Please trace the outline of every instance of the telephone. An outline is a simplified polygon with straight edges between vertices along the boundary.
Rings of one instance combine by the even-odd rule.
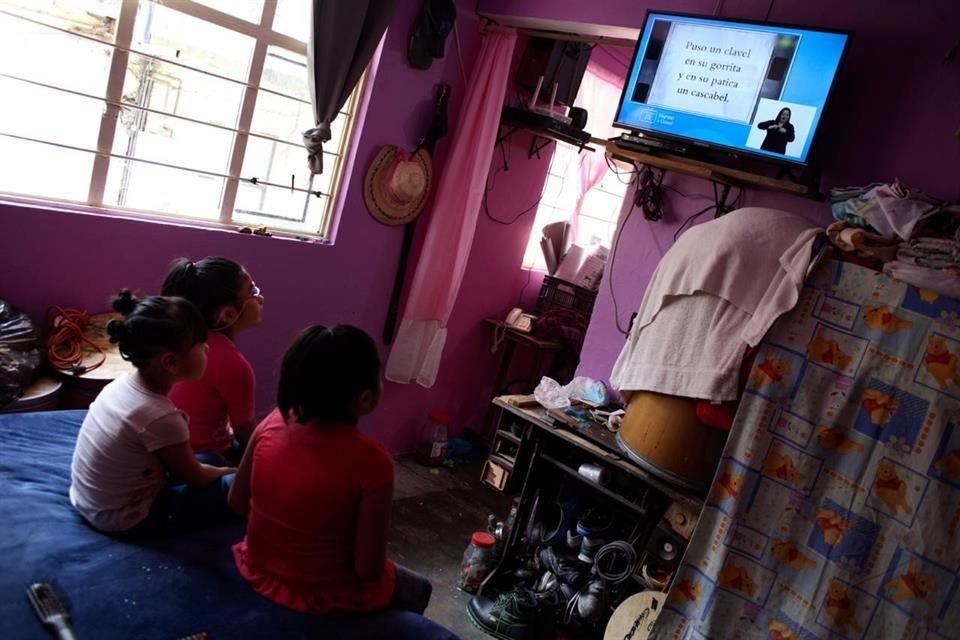
[[[531,332],[535,316],[525,313],[519,308],[513,308],[508,314],[504,322],[505,325],[515,330],[526,333]]]

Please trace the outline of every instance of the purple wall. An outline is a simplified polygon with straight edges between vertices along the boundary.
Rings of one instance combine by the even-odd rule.
[[[418,2],[399,2],[376,75],[335,246],[324,246],[283,239],[246,236],[237,233],[59,210],[0,204],[0,296],[22,307],[39,320],[50,303],[99,311],[106,309],[109,296],[123,286],[156,293],[171,259],[178,256],[226,255],[245,264],[266,296],[263,327],[240,336],[238,342],[258,375],[258,412],[272,408],[280,357],[295,333],[311,323],[353,323],[380,337],[403,231],[378,224],[367,214],[362,196],[362,176],[375,151],[387,143],[412,149],[430,119],[434,84],[442,80],[452,85],[451,122],[455,127],[464,87],[453,36],[448,40],[446,57],[427,71],[414,70],[406,63],[406,43]],[[442,408],[453,413],[456,429],[477,425],[488,402],[495,363],[489,347],[492,336],[480,323],[484,317],[500,317],[514,304],[526,280],[519,266],[527,235],[482,220],[457,307],[451,319],[447,349],[437,385],[433,389],[387,383],[382,407],[364,423],[364,428],[382,438],[393,451],[411,451],[418,426],[428,411]],[[467,74],[480,44],[476,16],[463,6],[458,26]],[[440,144],[435,164],[439,178],[449,139]]]
[[[957,78],[959,63],[943,64],[943,56],[957,37],[960,3],[950,0],[874,2],[870,0],[787,2],[775,2],[770,19],[779,22],[847,29],[855,32],[844,73],[839,81],[832,108],[824,124],[824,135],[833,142],[825,160],[824,187],[898,179],[942,197],[960,197],[960,182],[956,174],[960,161],[960,143],[954,135],[958,122],[960,87]],[[480,0],[480,14],[500,14],[639,28],[649,7],[711,15],[722,5],[722,16],[762,20],[770,3],[766,0],[677,0],[666,4],[621,0],[586,2],[576,0]],[[672,244],[672,235],[686,217],[708,204],[710,200],[686,200],[670,193],[664,221],[652,224],[635,211],[624,228],[613,276],[621,326],[626,326],[637,307],[658,260]],[[608,275],[603,283],[584,347],[579,374],[606,379],[625,340],[616,327]],[[828,204],[753,189],[744,195],[744,204],[771,206],[798,212],[824,224],[830,220]],[[713,194],[708,182],[668,175],[667,182],[687,193]]]
[[[373,86],[335,247],[97,215],[0,204],[0,294],[40,318],[49,303],[103,310],[109,295],[123,286],[156,292],[170,258],[177,256],[228,255],[246,264],[267,296],[264,326],[238,339],[258,373],[258,410],[264,412],[272,406],[279,359],[293,335],[306,324],[350,322],[379,337],[403,231],[378,225],[366,212],[361,191],[363,172],[374,153],[383,143],[412,148],[429,118],[433,85],[442,80],[452,84],[453,127],[464,88],[452,36],[445,57],[426,72],[410,69],[405,60],[405,44],[418,2],[400,2]],[[943,196],[959,195],[951,173],[958,165],[958,144],[952,136],[960,94],[955,68],[940,62],[954,38],[958,8],[946,0],[925,3],[920,9],[905,1],[881,4],[860,0],[844,3],[818,1],[773,7],[773,20],[844,27],[858,31],[830,133],[837,141],[828,169],[828,182],[836,184],[900,178]],[[478,425],[489,400],[496,359],[489,349],[493,338],[481,319],[501,316],[521,299],[531,307],[542,277],[519,268],[533,218],[532,211],[511,226],[498,225],[481,215],[469,264],[449,329],[447,348],[435,388],[387,383],[382,408],[363,424],[396,451],[411,450],[417,427],[429,410],[446,409],[454,414],[456,429]],[[624,234],[614,276],[622,323],[637,306],[653,267],[671,243],[672,232],[687,215],[707,203],[671,198],[665,221],[651,225],[632,215]],[[607,0],[585,3],[578,0],[484,0],[480,11],[639,27],[647,5],[631,0]],[[491,181],[490,210],[503,219],[531,205],[541,193],[550,152],[538,160],[525,158],[529,137],[520,133],[506,144],[511,168]],[[584,351],[583,373],[605,378],[623,340],[614,328],[612,302],[604,282]],[[745,202],[791,208],[826,221],[826,205],[751,191]],[[475,15],[461,5],[459,31],[468,74],[479,43]],[[723,15],[758,18],[766,12],[766,0],[726,1]],[[712,14],[714,1],[690,0],[670,4],[676,10]],[[667,179],[688,193],[709,191],[707,182]],[[439,178],[447,143],[441,143],[435,163]]]

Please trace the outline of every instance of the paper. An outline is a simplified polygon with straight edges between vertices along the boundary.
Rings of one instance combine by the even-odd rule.
[[[558,263],[553,244],[550,239],[545,236],[541,238],[540,244],[544,257],[546,267],[549,275],[553,275],[558,267]]]
[[[542,232],[544,240],[548,241],[551,245],[553,260],[553,269],[549,270],[549,261],[547,262],[548,268],[548,273],[553,274],[567,251],[570,234],[570,224],[567,222],[556,222],[544,226]],[[544,254],[546,260],[548,250],[544,247]]]
[[[554,276],[559,279],[568,282],[573,282],[580,268],[584,255],[584,249],[579,245],[573,244],[567,252],[560,264]]]

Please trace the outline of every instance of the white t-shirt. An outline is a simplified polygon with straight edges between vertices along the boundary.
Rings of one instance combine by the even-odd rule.
[[[167,396],[148,391],[136,373],[130,373],[108,384],[93,402],[79,432],[72,462],[69,496],[72,504],[91,525],[102,531],[123,531],[131,528],[147,517],[154,499],[161,492],[167,481],[157,450],[187,441],[189,437],[187,417],[172,404]]]

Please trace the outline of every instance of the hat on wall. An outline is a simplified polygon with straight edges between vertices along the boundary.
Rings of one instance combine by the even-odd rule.
[[[394,146],[386,146],[378,152],[370,166],[364,181],[364,197],[368,210],[375,219],[384,224],[391,225],[401,225],[410,222],[420,213],[429,194],[432,181],[432,163],[429,153],[422,149],[411,156]]]

